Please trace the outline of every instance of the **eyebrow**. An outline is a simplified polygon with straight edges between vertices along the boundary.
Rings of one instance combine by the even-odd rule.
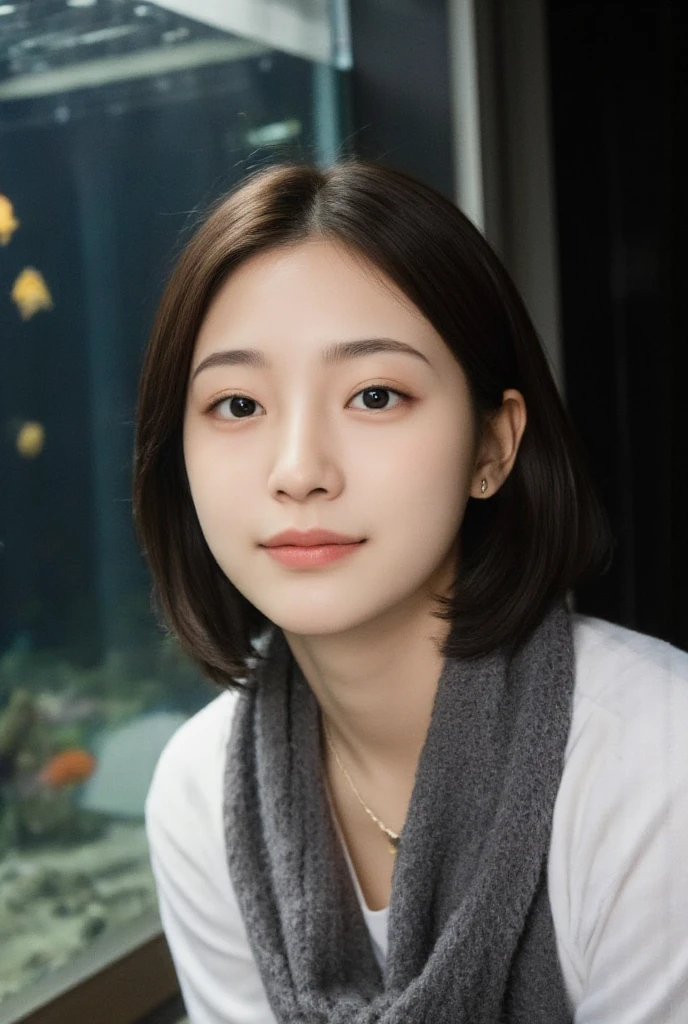
[[[322,362],[326,365],[333,365],[364,356],[384,352],[393,352],[409,355],[431,365],[426,356],[418,350],[403,342],[388,338],[371,338],[329,344],[322,352]],[[268,370],[271,366],[271,362],[262,351],[253,348],[224,350],[214,352],[202,360],[193,372],[192,381],[204,370],[215,367],[233,365],[243,365]]]

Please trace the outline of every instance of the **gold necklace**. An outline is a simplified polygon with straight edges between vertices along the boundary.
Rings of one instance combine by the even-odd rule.
[[[363,808],[369,816],[382,831],[386,834],[389,844],[389,850],[392,855],[396,855],[400,839],[400,834],[395,833],[382,822],[365,803],[359,793],[349,773],[341,761],[334,745],[324,717],[322,715],[322,721],[327,741],[334,756],[337,764],[339,768],[347,780],[355,796]]]

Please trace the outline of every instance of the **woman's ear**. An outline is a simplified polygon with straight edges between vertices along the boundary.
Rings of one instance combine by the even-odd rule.
[[[527,421],[527,414],[525,401],[521,393],[513,388],[503,392],[502,405],[498,410],[486,417],[483,422],[483,433],[479,446],[470,492],[471,497],[482,498],[491,497],[501,486],[508,476],[514,464]]]

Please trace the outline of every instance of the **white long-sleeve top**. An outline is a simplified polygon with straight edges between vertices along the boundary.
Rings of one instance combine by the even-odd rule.
[[[575,681],[572,723],[554,813],[548,865],[548,888],[560,961],[576,1024],[688,1024],[688,654],[664,642],[597,619],[576,615],[574,621]],[[160,755],[146,802],[146,825],[162,923],[192,1024],[271,1024],[275,1022],[253,959],[227,867],[223,821],[223,772],[236,695],[225,691],[181,726]],[[348,857],[357,893],[380,963],[386,956],[388,910],[368,910]]]

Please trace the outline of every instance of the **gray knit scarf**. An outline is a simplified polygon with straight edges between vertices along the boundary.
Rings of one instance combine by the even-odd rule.
[[[259,667],[257,685],[239,698],[227,752],[224,810],[229,870],[256,963],[274,1015],[281,1024],[571,1024],[573,1016],[560,971],[547,888],[547,863],[553,811],[570,724],[574,666],[569,615],[561,606],[551,611],[511,659],[502,652],[471,660],[445,659],[394,870],[389,917],[389,950],[384,972],[380,971],[331,814],[323,777],[319,707],[278,627],[270,636],[267,662]]]

